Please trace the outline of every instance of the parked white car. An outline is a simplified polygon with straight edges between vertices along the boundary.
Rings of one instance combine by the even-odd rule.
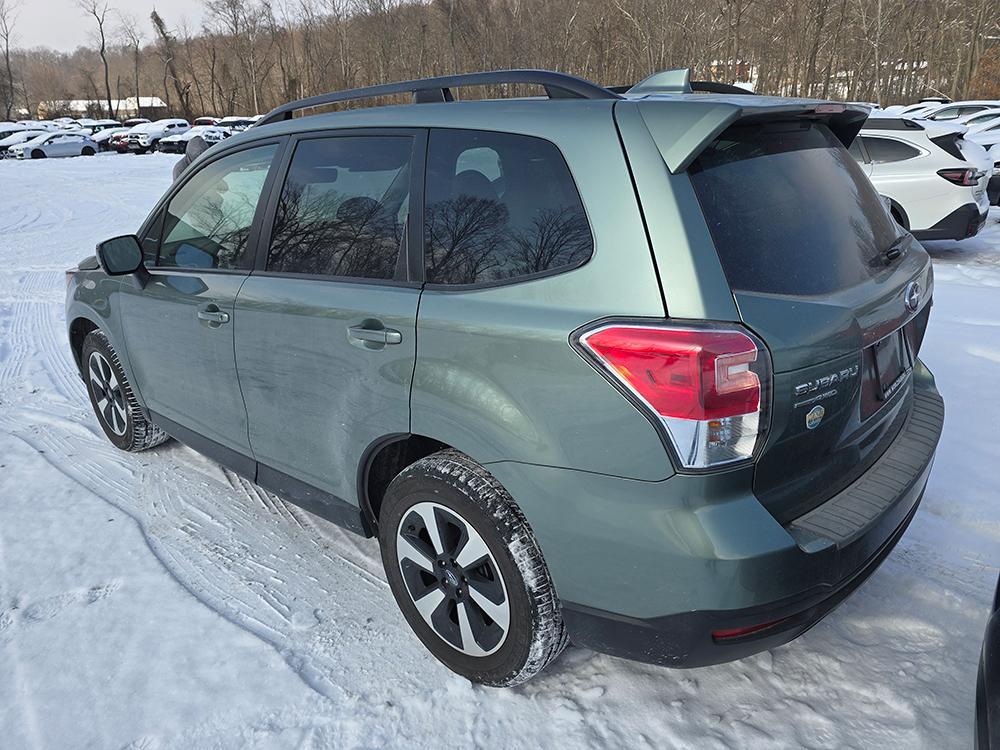
[[[990,109],[1000,108],[1000,100],[973,100],[971,101],[962,101],[936,105],[932,108],[915,115],[909,115],[937,121],[954,120]]]
[[[851,147],[851,153],[866,172],[879,193],[888,198],[894,219],[918,239],[962,239],[976,235],[986,221],[989,204],[987,186],[993,166],[981,145],[964,140],[965,127],[896,117],[870,117]]]
[[[252,126],[256,121],[253,117],[237,116],[230,116],[222,118],[217,124],[217,127],[228,129],[232,133],[243,131]]]
[[[127,133],[131,128],[121,126],[104,128],[93,134],[91,137],[94,142],[98,144],[100,151],[107,151],[111,150],[110,141],[113,136],[122,133]]]
[[[76,132],[48,132],[12,147],[8,150],[15,159],[36,159],[50,157],[91,156],[97,153],[99,147],[88,135]]]
[[[168,118],[138,125],[132,128],[127,137],[128,150],[137,153],[148,153],[156,149],[157,145],[162,138],[183,133],[191,128],[187,120],[176,118]]]
[[[0,158],[7,158],[10,147],[26,142],[44,134],[49,131],[23,129],[12,133],[4,137],[0,138]]]
[[[219,142],[232,134],[226,129],[215,126],[195,126],[182,133],[162,138],[159,142],[158,151],[169,153],[184,153],[188,143],[193,137],[201,137],[207,144],[211,145]]]

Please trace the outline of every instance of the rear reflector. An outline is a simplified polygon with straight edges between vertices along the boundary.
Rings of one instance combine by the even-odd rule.
[[[717,641],[721,641],[738,638],[760,632],[791,618],[788,617],[780,618],[780,619],[739,628],[717,630],[712,632],[713,639]]]
[[[610,324],[585,333],[578,344],[601,365],[603,371],[628,390],[665,428],[678,459],[684,468],[703,469],[751,458],[758,445],[762,444],[767,422],[765,418],[771,378],[770,362],[766,350],[744,331],[730,328]]]

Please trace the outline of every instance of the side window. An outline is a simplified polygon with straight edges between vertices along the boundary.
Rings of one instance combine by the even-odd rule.
[[[373,279],[393,279],[396,275],[397,265],[406,261],[401,252],[409,206],[410,164],[413,142],[409,136],[343,136],[302,140],[297,144],[277,206],[267,264],[267,271]]]
[[[895,140],[872,137],[864,137],[864,143],[872,161],[876,163],[888,163],[902,161],[919,155],[920,151],[913,147]]]
[[[467,284],[499,282],[578,265],[590,258],[594,244],[582,204],[563,156],[552,143],[538,138],[503,133],[441,129],[430,133],[426,186],[425,229],[425,265],[427,282],[442,284]]]
[[[865,163],[866,161],[861,145],[861,138],[855,138],[850,145],[849,152],[856,161],[860,163]]]
[[[216,160],[199,170],[171,199],[164,216],[162,240],[157,266],[174,267],[230,269],[249,268],[253,260],[247,257],[251,227],[259,199],[272,161],[277,151],[276,144],[248,149]]]

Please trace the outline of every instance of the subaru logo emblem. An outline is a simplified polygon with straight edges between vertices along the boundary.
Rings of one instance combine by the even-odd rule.
[[[825,415],[825,408],[820,405],[815,406],[807,412],[805,419],[807,429],[812,430],[819,426]]]
[[[905,289],[904,297],[906,308],[911,312],[916,312],[919,306],[921,295],[921,288],[919,282],[913,281]]]

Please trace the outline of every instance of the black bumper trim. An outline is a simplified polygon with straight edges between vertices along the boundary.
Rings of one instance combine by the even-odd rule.
[[[958,208],[930,228],[922,230],[911,230],[912,235],[918,240],[960,240],[975,236],[982,228],[986,221],[987,213],[981,213],[977,204],[969,203]]]

